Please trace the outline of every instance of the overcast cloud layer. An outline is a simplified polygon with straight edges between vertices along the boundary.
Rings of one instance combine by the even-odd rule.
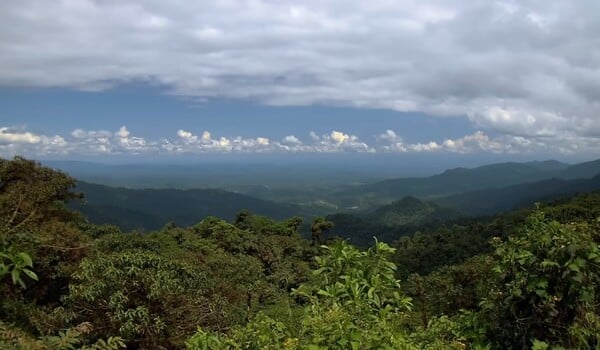
[[[327,151],[335,144],[357,151],[408,151],[474,149],[495,152],[544,149],[568,152],[600,153],[600,2],[596,0],[493,1],[489,0],[442,1],[300,1],[153,1],[72,0],[60,1],[0,1],[0,86],[61,87],[97,91],[131,81],[162,85],[169,93],[201,99],[217,97],[255,100],[265,104],[284,105],[327,104],[421,112],[441,116],[467,116],[478,128],[498,136],[491,139],[483,131],[457,140],[439,140],[406,146],[398,135],[386,132],[368,144],[351,135],[339,143],[334,133],[309,137],[310,147],[295,136],[280,140],[202,137],[183,130],[176,139],[150,142],[140,138],[95,134],[103,131],[85,131],[59,136],[32,135],[25,130],[0,129],[0,146],[4,150],[33,145],[66,145],[87,141],[93,149],[102,137],[110,139],[112,150],[162,149],[176,152],[193,149],[210,150],[263,149]]]

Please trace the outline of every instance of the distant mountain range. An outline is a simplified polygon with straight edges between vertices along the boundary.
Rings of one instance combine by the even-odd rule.
[[[409,196],[384,206],[380,207],[364,216],[364,218],[376,224],[384,226],[419,225],[434,221],[445,221],[462,216],[458,211],[451,209],[442,207],[434,203],[420,200],[414,197]]]
[[[290,183],[287,196],[299,201],[278,201],[217,189],[130,189],[79,182],[77,190],[85,194],[85,203],[72,205],[95,223],[113,223],[125,230],[137,229],[152,230],[160,228],[170,221],[183,226],[192,225],[210,215],[233,219],[236,213],[243,209],[259,214],[281,219],[293,216],[301,216],[307,219],[333,212],[331,207],[297,204],[321,201],[334,203],[341,208],[359,208],[328,216],[336,225],[333,234],[369,232],[378,232],[380,237],[395,236],[414,227],[456,219],[461,216],[490,215],[543,201],[577,193],[600,190],[600,160],[571,165],[553,161],[493,164],[471,169],[457,168],[430,177],[392,179],[363,185],[345,186],[340,190],[324,187],[322,191],[317,186],[305,190]]]
[[[248,209],[254,213],[271,217],[278,219],[282,219],[297,215],[310,216],[302,207],[296,205],[274,202],[217,189],[194,189],[188,190],[166,189],[130,189],[106,186],[82,182],[78,182],[76,191],[84,193],[85,199],[83,203],[72,203],[73,208],[79,210],[93,223],[111,223],[119,226],[124,230],[138,229],[153,230],[161,228],[168,222],[173,222],[178,225],[185,226],[193,225],[209,215],[233,220],[236,214],[243,209]]]
[[[455,210],[442,207],[434,203],[421,200],[414,197],[406,197],[387,205],[383,206],[371,212],[364,214],[336,214],[327,216],[328,220],[333,221],[335,225],[330,234],[349,239],[354,244],[361,246],[367,246],[371,244],[374,236],[383,241],[391,242],[405,234],[412,233],[415,228],[425,225],[436,225],[465,216]]]
[[[394,179],[361,186],[350,194],[360,200],[383,201],[390,198],[407,197],[379,207],[366,213],[339,213],[326,217],[336,224],[331,234],[349,239],[355,244],[364,246],[370,244],[374,235],[380,240],[393,241],[420,228],[446,222],[453,222],[470,217],[492,215],[520,208],[531,207],[534,203],[554,200],[579,193],[586,193],[600,191],[600,160],[569,165],[554,161],[494,164],[471,169],[459,168],[448,170],[441,174],[423,178]]]
[[[383,206],[367,214],[354,214],[340,213],[327,216],[328,220],[333,221],[335,225],[330,234],[350,240],[354,244],[361,246],[367,246],[371,244],[374,236],[383,241],[392,242],[405,235],[411,234],[419,230],[441,224],[451,224],[463,221],[468,222],[472,217],[491,216],[517,209],[530,208],[535,202],[548,202],[582,193],[588,193],[600,191],[600,174],[590,179],[579,179],[573,180],[553,179],[499,188],[488,189],[462,193],[436,199],[432,202],[425,201],[414,197],[406,197],[391,204]]]
[[[554,160],[519,163],[512,162],[487,165],[470,169],[464,168],[458,168],[447,170],[441,174],[420,178],[406,178],[392,179],[365,185],[356,188],[356,192],[371,193],[379,194],[384,196],[397,198],[405,196],[432,197],[437,197],[470,191],[493,188],[497,188],[555,178],[564,179],[590,178],[600,173],[600,159],[597,160],[573,165],[564,164]]]
[[[472,216],[491,215],[521,207],[531,206],[534,202],[551,200],[556,199],[562,196],[570,196],[579,193],[587,193],[595,191],[600,191],[600,174],[590,179],[577,179],[573,180],[553,179],[515,185],[502,188],[494,188],[461,193],[433,200],[440,205],[451,208]]]
[[[427,200],[431,200],[471,191],[498,188],[556,178],[566,180],[582,178],[590,178],[600,173],[600,159],[592,161],[571,165],[552,160],[520,163],[514,162],[492,164],[473,168],[458,168],[450,169],[436,175],[425,177],[394,178],[376,182],[358,185],[341,187],[337,190],[327,194],[326,200],[331,203],[338,204],[338,208],[356,208],[360,211],[372,210],[377,207],[387,204],[406,196],[412,196]]]

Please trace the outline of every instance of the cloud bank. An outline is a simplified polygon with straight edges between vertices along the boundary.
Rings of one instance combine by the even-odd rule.
[[[503,135],[492,137],[482,131],[452,139],[432,140],[415,143],[407,142],[393,130],[389,129],[378,135],[374,135],[370,140],[361,140],[358,136],[335,130],[320,135],[315,132],[311,132],[303,138],[290,134],[278,140],[262,136],[252,138],[220,136],[214,136],[208,130],[198,134],[185,129],[179,129],[172,137],[152,140],[133,135],[125,125],[115,131],[74,129],[68,136],[35,134],[22,128],[0,127],[0,156],[9,157],[20,155],[45,158],[55,156],[144,155],[199,155],[209,153],[398,153],[449,153],[470,154],[477,153],[500,154],[522,154],[551,153],[567,155],[574,154],[594,154],[597,150],[596,140],[592,138],[580,138],[558,145],[554,142],[532,141],[524,137]]]
[[[566,1],[501,0],[429,1],[406,0],[399,2],[380,0],[350,2],[337,0],[292,2],[288,1],[139,1],[70,0],[55,2],[40,0],[0,2],[0,86],[61,87],[83,90],[100,90],[126,83],[139,82],[161,86],[169,93],[203,100],[213,98],[248,99],[271,105],[297,105],[324,104],[423,112],[439,116],[466,116],[480,129],[504,136],[503,143],[553,143],[556,148],[570,140],[597,147],[600,136],[600,2],[594,0]],[[197,140],[183,139],[199,148],[226,149],[287,147],[294,150],[293,139],[276,143],[264,140],[220,139],[198,134]],[[473,135],[470,139],[414,145],[414,150],[430,151],[486,142]],[[105,139],[97,138],[89,142],[115,149],[142,150],[153,146],[125,134],[118,145],[103,143]],[[328,142],[352,148],[369,149],[342,134],[318,135],[323,148],[328,150]],[[4,130],[1,142],[17,137]],[[25,135],[19,135],[32,144],[44,143]],[[486,147],[496,148],[491,140]]]

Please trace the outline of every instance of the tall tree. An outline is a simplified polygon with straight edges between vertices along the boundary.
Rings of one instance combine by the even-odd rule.
[[[322,241],[323,235],[330,231],[334,227],[334,223],[331,221],[329,221],[322,217],[316,217],[311,226],[311,232],[312,244],[319,243],[319,245]]]

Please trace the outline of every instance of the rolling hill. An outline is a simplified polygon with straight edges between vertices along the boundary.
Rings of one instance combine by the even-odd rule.
[[[241,209],[247,209],[254,213],[280,219],[297,215],[312,216],[302,208],[295,205],[269,201],[227,191],[215,189],[198,189],[188,190],[166,189],[129,189],[93,184],[79,181],[76,190],[85,194],[85,199],[83,203],[72,203],[73,208],[80,211],[93,223],[101,224],[106,223],[112,223],[126,230],[136,229],[151,230],[161,228],[166,222],[172,222],[182,226],[193,225],[207,216],[215,216],[232,219]]]
[[[349,214],[341,213],[327,216],[328,220],[333,221],[335,225],[330,235],[337,236],[348,239],[354,244],[361,246],[372,245],[373,235],[382,241],[391,242],[406,234],[412,233],[418,227],[436,225],[453,220],[459,219],[462,215],[456,210],[445,208],[435,203],[428,202],[412,197],[406,197],[388,205],[382,206],[367,214]]]
[[[423,198],[433,198],[465,192],[494,188],[500,188],[520,184],[555,178],[565,179],[589,178],[600,173],[600,160],[593,161],[571,165],[552,160],[521,163],[513,162],[492,164],[470,169],[466,168],[456,168],[447,170],[440,174],[421,178],[403,178],[391,179],[369,184],[358,186],[352,191],[353,195],[377,195],[387,198],[400,198],[406,196],[415,196]]]
[[[448,207],[473,216],[491,215],[521,207],[531,206],[534,202],[551,200],[566,196],[570,196],[580,193],[587,193],[600,190],[600,174],[590,179],[578,179],[572,180],[556,179],[552,179],[510,186],[502,188],[494,188],[461,193],[433,200],[440,205]]]

